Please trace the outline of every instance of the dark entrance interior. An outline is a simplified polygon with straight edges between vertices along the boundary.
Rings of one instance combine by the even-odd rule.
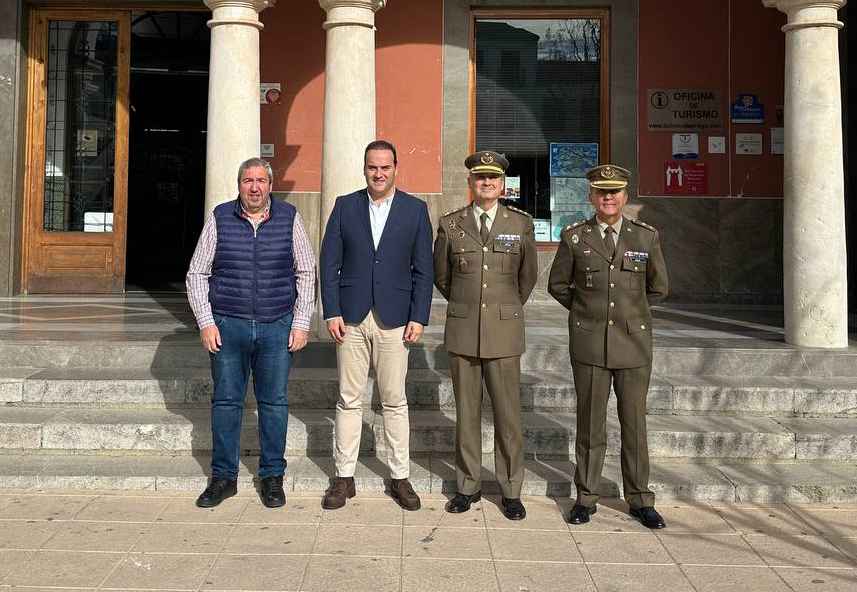
[[[126,291],[183,291],[185,274],[203,223],[209,54],[209,30],[206,24],[208,12],[172,12],[135,12],[132,18],[130,98],[130,127]]]

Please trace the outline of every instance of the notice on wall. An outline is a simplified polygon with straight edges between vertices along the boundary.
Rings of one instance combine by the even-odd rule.
[[[594,209],[588,199],[589,191],[589,181],[585,178],[551,177],[551,196],[550,200],[551,216],[551,240],[555,242],[560,240],[562,231],[566,225],[590,218],[594,213]]]
[[[737,133],[735,136],[735,140],[736,154],[741,155],[761,155],[763,152],[763,135],[760,133]]]
[[[739,94],[734,102],[731,106],[731,119],[733,123],[744,124],[759,124],[764,122],[764,107],[759,101],[758,97],[753,94]]]
[[[86,157],[94,157],[98,156],[98,129],[77,129],[77,144],[76,148],[77,156]]]
[[[260,83],[260,104],[280,104],[281,100],[281,83]]]
[[[273,158],[275,153],[275,144],[260,144],[260,156],[263,158]]]
[[[708,139],[708,154],[726,154],[726,138],[723,136],[710,136]]]
[[[534,226],[535,240],[539,242],[550,242],[551,238],[551,231],[550,229],[551,221],[546,219],[533,219]]]
[[[784,154],[784,127],[776,127],[770,129],[771,139],[771,154],[780,155]]]
[[[516,177],[506,177],[505,182],[505,189],[502,198],[510,200],[517,200],[521,198],[520,185],[520,176]]]
[[[665,162],[664,173],[664,193],[668,195],[703,195],[707,193],[707,171],[705,163],[699,162],[685,162],[674,160]]]
[[[699,159],[699,136],[695,133],[679,133],[672,136],[672,155],[674,159]]]
[[[653,131],[680,131],[714,129],[719,129],[723,127],[723,115],[721,111],[721,97],[718,91],[702,89],[648,89],[647,98],[648,130]]]
[[[550,143],[550,177],[585,177],[586,171],[598,165],[599,143]]]

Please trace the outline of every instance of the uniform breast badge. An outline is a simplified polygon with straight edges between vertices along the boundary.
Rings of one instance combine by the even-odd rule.
[[[578,244],[579,242],[579,236],[575,234],[573,234],[570,239],[573,244]]]

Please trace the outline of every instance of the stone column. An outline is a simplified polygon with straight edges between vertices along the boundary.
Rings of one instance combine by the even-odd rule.
[[[847,0],[763,0],[766,7],[774,7],[787,14],[789,22],[782,28],[786,35],[785,92],[784,254],[784,306],[786,342],[803,347],[837,348],[847,347],[847,282],[842,125],[838,33],[843,24],[837,20],[837,12]]]
[[[207,138],[205,209],[207,215],[218,204],[235,198],[237,191],[236,179],[239,164],[245,160],[260,155],[260,81],[259,34],[263,27],[258,17],[259,13],[274,2],[264,0],[205,0],[205,4],[212,10],[212,19],[207,22],[211,30]]]
[[[375,13],[386,4],[386,0],[319,0],[319,4],[326,12],[327,18],[323,26],[326,31],[326,55],[322,170],[321,231],[322,235],[337,196],[351,192],[366,185],[362,172],[365,146],[376,138],[375,97]]]

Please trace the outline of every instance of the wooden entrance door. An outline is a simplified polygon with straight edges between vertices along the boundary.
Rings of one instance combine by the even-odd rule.
[[[34,10],[31,17],[28,103],[30,108],[28,121],[23,290],[30,293],[107,293],[124,291],[127,194],[130,12],[112,11],[82,11]]]

